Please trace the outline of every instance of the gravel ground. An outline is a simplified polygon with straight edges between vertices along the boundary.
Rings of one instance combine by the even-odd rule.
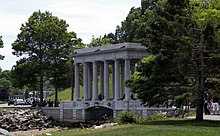
[[[44,134],[56,131],[61,131],[61,129],[59,128],[47,128],[49,129],[38,130],[34,129],[36,130],[21,131],[9,132],[15,136],[35,136],[40,134]]]

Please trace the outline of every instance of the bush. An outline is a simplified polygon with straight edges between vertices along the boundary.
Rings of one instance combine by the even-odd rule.
[[[116,122],[119,124],[133,123],[137,123],[139,119],[139,117],[133,113],[131,112],[123,111],[123,113],[122,111],[116,119]]]
[[[146,123],[151,121],[160,120],[166,118],[166,117],[165,113],[161,112],[155,112],[154,115],[144,118],[138,122],[141,123]]]
[[[192,111],[188,113],[188,116],[196,116],[196,112]]]

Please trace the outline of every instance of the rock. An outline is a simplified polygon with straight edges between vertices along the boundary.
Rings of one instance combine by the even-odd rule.
[[[38,111],[34,111],[33,114],[34,119],[35,118],[39,118],[39,113],[38,115],[39,112]]]
[[[26,118],[21,118],[18,120],[22,123],[24,123],[28,121],[28,119]]]
[[[0,128],[0,135],[8,136],[12,136],[14,135],[10,134],[7,130],[3,129]]]
[[[98,129],[111,127],[117,125],[117,123],[105,123],[107,124],[102,124],[98,126],[94,125],[89,129]]]
[[[18,111],[17,113],[20,115],[23,115],[27,112],[23,111]]]
[[[2,128],[8,131],[23,130],[27,130],[43,128],[49,128],[53,127],[53,119],[45,116],[41,115],[39,111],[27,110],[14,110],[10,111],[1,111],[3,116],[0,116],[0,120],[1,124],[0,123],[0,128]]]

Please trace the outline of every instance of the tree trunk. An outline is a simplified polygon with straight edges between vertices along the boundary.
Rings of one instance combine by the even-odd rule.
[[[40,102],[39,106],[42,107],[43,105],[43,76],[44,75],[40,74]]]
[[[39,56],[40,62],[39,62],[40,76],[40,102],[39,106],[42,107],[43,105],[43,70],[42,65],[43,61],[42,52],[42,47],[40,43],[39,48],[40,52],[39,50]]]
[[[203,99],[198,99],[197,102],[196,117],[196,120],[201,121],[203,120]]]
[[[198,70],[198,81],[200,81],[196,83],[198,83],[198,96],[197,103],[196,116],[196,120],[199,120],[197,121],[203,120],[203,109],[204,93],[204,62],[203,51],[203,47],[201,47],[200,54],[200,68]]]
[[[59,107],[58,104],[58,91],[57,82],[57,78],[55,76],[54,80],[55,92],[55,94],[54,107]]]

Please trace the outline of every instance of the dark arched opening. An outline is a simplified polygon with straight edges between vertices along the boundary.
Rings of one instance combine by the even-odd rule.
[[[97,121],[108,120],[113,118],[113,110],[109,108],[101,106],[93,106],[95,107],[91,107],[85,110],[85,120],[88,121]]]

